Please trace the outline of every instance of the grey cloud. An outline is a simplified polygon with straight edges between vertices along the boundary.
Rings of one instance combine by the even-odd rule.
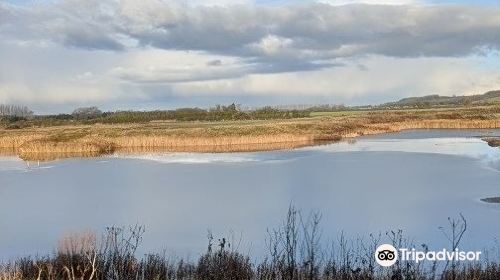
[[[333,56],[348,56],[368,54],[378,54],[399,57],[432,56],[453,56],[470,54],[483,47],[498,48],[500,41],[500,22],[496,15],[500,12],[500,8],[487,8],[460,6],[394,6],[372,5],[349,5],[336,7],[323,5],[313,5],[308,7],[303,7],[292,10],[285,23],[280,25],[276,33],[281,36],[293,39],[297,48],[327,52],[333,50]]]
[[[68,46],[90,49],[102,49],[119,50],[125,48],[119,38],[130,39],[142,46],[151,46],[163,49],[188,50],[199,50],[211,53],[242,57],[250,63],[262,64],[259,69],[264,72],[280,72],[317,69],[334,64],[334,59],[374,54],[397,57],[440,56],[463,56],[484,51],[500,49],[500,7],[445,6],[413,6],[355,5],[333,6],[325,4],[293,5],[278,7],[250,6],[219,6],[209,7],[184,5],[177,1],[164,2],[159,0],[129,1],[66,0],[50,4],[15,8],[11,6],[0,6],[0,15],[16,12],[17,18],[7,17],[9,22],[1,24],[0,35],[16,37],[26,40],[31,38],[52,40]]]
[[[125,68],[119,67],[111,70],[110,74],[124,81],[130,82],[134,84],[161,84],[178,83],[224,79],[237,78],[253,72],[261,72],[253,66],[245,65],[229,65],[227,66],[219,65],[215,67],[212,65],[206,65],[206,67],[199,67],[187,69],[166,67],[152,70],[148,69],[140,69],[136,67],[130,68]]]
[[[193,82],[228,79],[239,78],[243,77],[249,74],[257,74],[307,71],[330,67],[343,66],[343,64],[337,63],[316,63],[285,61],[276,62],[262,61],[247,61],[247,64],[224,66],[220,60],[213,60],[206,64],[207,67],[191,69],[166,68],[162,69],[154,69],[154,71],[150,71],[142,69],[132,68],[123,68],[119,67],[111,70],[110,75],[120,79],[120,80],[136,84],[164,84]]]
[[[11,16],[10,12],[4,4],[0,3],[0,27],[1,27],[6,24],[10,19],[11,21]]]
[[[121,35],[116,30],[114,22],[114,18],[104,12],[105,8],[104,1],[89,0],[85,1],[77,0],[68,0],[50,4],[34,4],[21,7],[13,5],[0,5],[0,15],[7,15],[9,18],[2,23],[0,20],[0,33],[4,38],[15,39],[21,41],[46,41],[71,47],[94,50],[104,49],[109,50],[123,50],[123,45],[118,39]]]
[[[369,69],[366,65],[360,64],[359,63],[356,67],[361,71],[368,71]]]
[[[344,66],[344,63],[336,63],[329,61],[307,61],[301,60],[283,59],[279,60],[262,58],[258,58],[253,60],[258,67],[254,68],[254,73],[269,73],[292,72],[309,71],[322,69],[325,68]]]
[[[92,49],[101,50],[122,50],[123,46],[118,40],[110,36],[103,34],[96,33],[94,29],[90,29],[76,28],[72,27],[64,27],[58,30],[54,30],[54,37],[58,38],[63,44],[68,46],[87,49],[94,50]]]
[[[222,61],[219,59],[215,59],[217,60],[212,60],[208,62],[207,63],[208,66],[220,66],[222,65]]]
[[[176,16],[150,26],[148,30],[127,34],[138,39],[142,44],[169,49],[190,49],[245,56],[274,57],[286,52],[296,56],[309,55],[309,59],[318,58],[330,58],[368,54],[379,54],[398,57],[419,56],[450,56],[465,55],[476,51],[481,48],[498,48],[500,41],[500,22],[497,18],[500,8],[493,8],[458,6],[404,6],[358,5],[332,6],[325,4],[312,4],[308,5],[273,8],[236,6],[230,7],[194,7],[174,10]],[[287,43],[280,52],[272,53],[258,52],[249,46],[258,44],[268,36],[286,39]],[[134,29],[135,22],[129,18],[121,22],[124,28]]]
[[[171,16],[145,29],[135,28],[137,20],[129,18],[122,18],[121,24],[124,30],[129,34],[140,41],[144,45],[151,45],[159,48],[170,49],[182,49],[199,50],[224,53],[238,53],[246,46],[261,39],[268,32],[269,26],[268,24],[270,19],[268,10],[241,6],[217,7],[198,7],[192,8],[184,6],[185,7],[176,7],[169,10]]]

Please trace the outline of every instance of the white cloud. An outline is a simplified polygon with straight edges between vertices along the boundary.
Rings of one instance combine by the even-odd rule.
[[[146,102],[154,104],[164,102],[190,103],[198,99],[213,103],[229,99],[260,103],[279,100],[283,102],[308,102],[316,99],[329,102],[377,102],[410,95],[479,93],[499,86],[500,55],[495,53],[500,47],[500,7],[446,6],[422,5],[413,1],[370,0],[356,1],[357,5],[345,5],[355,1],[347,0],[305,4],[267,6],[250,3],[219,0],[207,2],[203,1],[125,0],[61,0],[57,2],[18,6],[0,4],[0,102],[23,103],[34,106],[54,106],[54,110],[85,104],[115,107],[122,103],[125,107]],[[396,5],[366,5],[359,2]],[[496,61],[495,67],[483,66]]]
[[[264,104],[269,102],[292,103],[326,102],[333,103],[362,103],[387,101],[410,95],[441,94],[476,94],[500,87],[500,76],[495,65],[490,65],[492,61],[500,61],[498,56],[489,57],[443,58],[392,58],[381,56],[366,56],[353,59],[349,58],[343,59],[340,66],[311,71],[287,73],[269,73],[259,74],[258,68],[247,69],[248,65],[239,58],[212,55],[204,53],[150,49],[116,53],[103,53],[99,56],[93,52],[73,50],[36,51],[31,47],[3,53],[6,64],[0,64],[0,102],[28,104],[35,109],[41,106],[69,111],[74,107],[82,105],[96,105],[105,108],[123,109],[143,103],[156,104],[156,108],[163,102],[177,102],[181,105],[202,99],[210,105],[226,100]],[[57,63],[49,63],[57,57]],[[37,58],[41,53],[44,59]]]
[[[255,51],[264,55],[269,56],[279,55],[286,51],[291,47],[293,43],[292,39],[280,37],[273,35],[269,35],[264,37],[258,42],[251,44],[250,48],[254,49]]]
[[[118,66],[114,67],[109,73],[112,76],[124,81],[132,83],[171,83],[230,78],[239,77],[256,70],[236,57],[220,56],[216,56],[197,52],[175,51],[169,51],[154,49],[146,49],[148,50],[137,51],[128,55],[128,59]]]
[[[381,5],[402,5],[417,4],[421,4],[424,2],[417,0],[319,0],[316,2],[323,3],[334,5],[339,5],[358,4],[362,4]]]
[[[247,5],[252,4],[255,2],[251,0],[187,0],[186,2],[194,6],[220,6],[241,5]]]
[[[297,73],[281,73],[266,75],[256,74],[233,80],[211,81],[187,83],[175,86],[174,90],[195,95],[203,94],[210,95],[218,95],[222,94],[233,95],[236,91],[246,95],[267,96],[294,96],[303,97],[304,101],[311,97],[320,97],[333,103],[348,102],[354,100],[358,101],[368,98],[381,100],[380,101],[412,95],[439,94],[449,95],[458,94],[479,94],[497,88],[500,84],[500,74],[492,69],[484,69],[477,66],[485,58],[477,57],[463,59],[459,58],[408,58],[402,59],[373,56],[352,61],[343,67],[338,67],[316,71]]]

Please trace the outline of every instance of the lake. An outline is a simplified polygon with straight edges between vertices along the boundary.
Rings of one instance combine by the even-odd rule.
[[[0,157],[0,259],[31,254],[47,255],[53,251],[58,239],[66,233],[90,230],[101,233],[109,226],[126,226],[139,223],[147,226],[141,252],[160,252],[165,248],[171,255],[196,257],[207,248],[207,230],[211,230],[216,238],[232,236],[240,240],[240,250],[259,256],[265,253],[266,230],[280,225],[291,202],[306,215],[311,211],[322,212],[322,240],[336,240],[341,232],[352,238],[399,228],[417,244],[426,243],[431,248],[441,249],[449,243],[438,227],[447,225],[447,216],[456,217],[462,212],[469,225],[461,248],[479,249],[494,246],[500,231],[500,204],[481,203],[480,198],[500,196],[500,149],[490,147],[476,135],[500,135],[498,130],[416,130],[397,133],[362,137],[351,141],[289,150],[266,152],[215,154],[187,153],[127,155],[116,155],[98,158],[74,159],[29,164],[13,157]]]

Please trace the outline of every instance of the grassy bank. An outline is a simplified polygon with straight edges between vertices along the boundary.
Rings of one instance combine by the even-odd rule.
[[[21,128],[4,127],[0,128],[0,149],[11,150],[25,160],[38,160],[80,156],[96,156],[121,151],[183,151],[228,152],[282,149],[310,145],[323,141],[335,141],[345,138],[363,135],[398,131],[406,129],[431,129],[500,128],[500,105],[466,108],[415,110],[395,110],[357,111],[314,113],[311,117],[303,118],[263,120],[209,121],[153,121],[137,123],[106,124],[102,123],[86,124],[59,124],[51,126],[39,124]]]

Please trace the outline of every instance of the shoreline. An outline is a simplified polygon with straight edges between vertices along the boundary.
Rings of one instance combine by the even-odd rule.
[[[500,147],[500,137],[482,137],[482,140],[486,142],[487,142],[490,147]]]
[[[0,154],[7,154],[18,157],[26,161],[48,161],[67,158],[86,157],[96,157],[114,154],[127,153],[168,152],[195,152],[220,153],[269,151],[289,149],[335,142],[345,139],[350,139],[361,136],[396,132],[413,129],[495,129],[500,128],[500,119],[488,120],[457,120],[441,119],[384,123],[367,123],[355,122],[339,124],[338,120],[310,119],[296,120],[299,124],[316,127],[314,130],[304,131],[309,128],[304,126],[303,133],[270,134],[271,129],[267,127],[261,135],[233,135],[229,134],[218,136],[213,135],[207,136],[202,130],[193,132],[186,129],[185,134],[190,131],[191,135],[172,135],[150,134],[146,133],[131,135],[108,136],[92,135],[92,133],[82,133],[80,138],[67,140],[54,138],[49,138],[58,134],[50,130],[44,132],[44,128],[36,129],[26,132],[31,134],[7,137],[0,137]],[[86,129],[92,131],[96,126],[104,130],[120,128],[116,126],[93,125],[84,127],[80,126],[57,128],[57,132]],[[149,124],[135,125],[132,130],[136,132],[148,127]],[[486,142],[491,143],[491,139],[499,139],[494,137],[482,137]],[[285,122],[297,126],[295,121]],[[246,128],[253,129],[257,127],[251,125]]]

